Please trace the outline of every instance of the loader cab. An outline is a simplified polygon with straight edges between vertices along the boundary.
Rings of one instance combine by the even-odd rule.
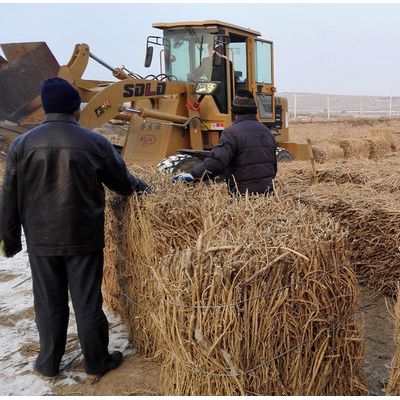
[[[231,111],[232,101],[238,89],[244,88],[252,91],[258,105],[260,120],[270,126],[279,125],[282,118],[278,116],[278,125],[275,116],[276,111],[274,95],[275,91],[273,71],[273,42],[259,39],[260,33],[255,31],[219,21],[200,21],[202,22],[162,23],[153,24],[153,26],[164,31],[163,41],[164,53],[160,67],[169,79],[173,80],[199,82],[204,81],[216,81],[220,83],[218,89],[212,96],[219,112],[232,121]],[[277,130],[282,127],[276,126]]]

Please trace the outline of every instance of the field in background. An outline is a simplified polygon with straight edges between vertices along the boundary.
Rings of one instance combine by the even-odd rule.
[[[320,143],[324,142],[333,143],[337,143],[342,140],[359,138],[368,136],[371,132],[375,132],[379,131],[394,134],[394,140],[400,143],[400,118],[396,119],[373,118],[367,119],[362,118],[346,119],[334,119],[326,120],[315,118],[309,121],[290,121],[289,128],[290,140],[299,141],[310,139],[314,143]]]
[[[290,118],[294,120],[299,119],[309,119],[310,117],[331,118],[370,117],[400,117],[400,97],[396,96],[364,96],[342,95],[282,92],[277,95],[288,98]]]

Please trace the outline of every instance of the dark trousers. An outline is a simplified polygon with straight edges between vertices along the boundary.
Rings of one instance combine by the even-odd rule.
[[[77,325],[79,338],[86,366],[86,372],[95,374],[111,360],[108,351],[109,336],[108,331],[108,321],[102,309],[102,299],[101,288],[103,272],[103,250],[91,254],[68,256],[47,256],[29,255],[32,277],[36,322],[39,333],[40,343],[40,351],[35,366],[40,373],[50,376],[58,374],[61,360],[65,350],[69,316],[68,297],[68,287],[69,289]]]

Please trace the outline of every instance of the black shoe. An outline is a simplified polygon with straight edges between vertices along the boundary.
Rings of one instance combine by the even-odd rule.
[[[57,377],[59,375],[58,373],[50,374],[44,373],[40,371],[35,363],[33,368],[35,372],[43,378],[45,378],[49,379]]]
[[[86,370],[86,373],[92,375],[96,375],[100,377],[104,376],[108,372],[117,368],[121,365],[123,360],[123,356],[121,352],[117,351],[116,351],[112,353],[111,352],[109,360],[102,366],[95,370],[89,371],[91,370]]]

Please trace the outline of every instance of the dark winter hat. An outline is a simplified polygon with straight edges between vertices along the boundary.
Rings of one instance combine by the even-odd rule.
[[[46,80],[43,84],[41,90],[41,98],[42,106],[46,114],[51,113],[72,113],[80,108],[81,101],[79,93],[72,85],[62,78],[54,77]]]
[[[240,114],[256,114],[257,112],[257,106],[252,93],[250,91],[246,90],[238,90],[237,94],[234,100],[232,105],[232,109],[233,113]]]

